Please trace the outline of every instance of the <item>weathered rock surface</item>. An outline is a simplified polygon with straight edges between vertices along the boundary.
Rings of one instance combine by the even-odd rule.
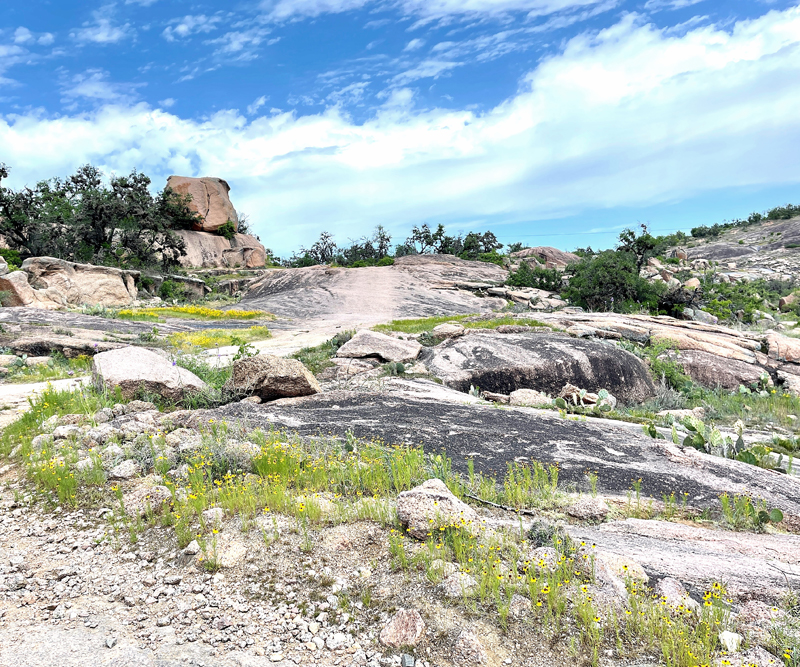
[[[753,595],[766,601],[775,602],[785,589],[788,581],[790,586],[797,586],[800,581],[800,538],[796,535],[769,535],[741,532],[730,532],[661,521],[637,519],[633,518],[604,524],[596,527],[574,526],[568,529],[573,538],[594,543],[603,551],[631,558],[643,566],[648,575],[657,577],[670,576],[690,584],[700,593],[716,582],[724,582],[729,593],[736,597]],[[753,581],[759,581],[758,588],[754,588]]]
[[[135,282],[139,275],[138,271],[129,271],[108,267],[76,263],[49,257],[35,257],[24,260],[20,271],[9,273],[0,278],[0,288],[10,293],[6,300],[7,306],[27,306],[50,309],[78,305],[126,306],[138,297]]]
[[[136,348],[131,346],[96,354],[93,359],[92,370],[93,381],[98,388],[113,391],[118,387],[126,399],[133,399],[139,391],[156,394],[168,400],[179,400],[188,394],[204,390],[207,386],[202,380],[189,371],[176,365],[162,356],[143,348]]]
[[[509,462],[529,460],[559,464],[559,480],[588,490],[585,470],[597,470],[600,493],[626,497],[633,479],[642,479],[642,494],[661,500],[663,494],[688,492],[688,504],[699,507],[718,507],[720,493],[745,494],[764,499],[771,507],[779,507],[785,514],[800,517],[800,479],[678,446],[666,440],[655,440],[642,433],[641,425],[591,418],[582,421],[564,420],[552,411],[512,407],[501,411],[488,404],[467,404],[415,397],[409,392],[379,393],[332,391],[313,396],[260,406],[230,405],[196,414],[197,424],[209,418],[247,419],[253,427],[285,426],[304,435],[314,435],[322,431],[343,437],[349,432],[365,440],[377,437],[388,443],[423,444],[427,452],[446,452],[458,470],[466,471],[466,459],[471,458],[482,473],[503,476]],[[403,385],[426,384],[405,379]]]
[[[196,231],[214,232],[229,221],[238,224],[238,215],[229,198],[230,187],[227,182],[222,179],[214,177],[208,177],[196,178],[172,175],[167,179],[167,187],[182,195],[190,195],[192,199],[189,207],[201,216],[202,222],[196,226]]]
[[[549,268],[563,267],[580,261],[580,257],[573,253],[567,252],[551,247],[532,247],[510,254],[511,257],[517,259],[534,258],[541,263],[545,264]]]
[[[261,354],[257,356],[234,361],[231,378],[226,385],[226,389],[233,392],[257,396],[263,400],[272,400],[277,398],[306,396],[314,394],[320,391],[319,383],[300,361],[292,359],[284,359],[274,356]]]
[[[450,525],[463,525],[470,529],[477,530],[479,521],[476,511],[458,499],[441,480],[433,478],[428,480],[413,489],[400,493],[397,500],[397,512],[399,520],[406,528],[409,534],[424,541],[430,531]]]
[[[360,330],[352,338],[339,349],[336,356],[342,358],[365,358],[376,357],[386,362],[407,362],[415,360],[423,347],[416,340],[402,340],[381,333],[368,330]]]
[[[539,391],[531,389],[519,389],[514,391],[510,394],[508,402],[512,405],[521,406],[538,407],[552,404],[552,399],[545,394]]]
[[[447,385],[465,392],[472,386],[491,392],[509,394],[518,389],[532,389],[556,395],[567,382],[594,392],[604,388],[624,402],[640,402],[653,395],[654,387],[646,367],[639,358],[612,345],[590,340],[574,339],[559,334],[499,334],[489,331],[474,331],[462,337],[446,341],[426,353],[422,360],[430,371]]]
[[[188,267],[217,268],[231,267],[252,268],[264,267],[266,259],[265,248],[254,236],[238,234],[231,240],[217,234],[203,231],[183,230],[176,230],[177,234],[183,239],[186,247],[186,255],[179,258],[181,265]]]
[[[693,381],[706,387],[720,387],[730,390],[736,390],[741,384],[746,386],[758,382],[763,371],[761,367],[741,361],[729,359],[699,350],[686,350],[679,353],[676,359]]]
[[[421,255],[397,258],[393,266],[350,269],[321,266],[293,269],[274,269],[266,271],[264,277],[251,285],[238,307],[255,308],[304,321],[304,327],[320,321],[330,324],[339,324],[344,328],[381,323],[394,319],[449,314],[486,313],[506,305],[504,299],[479,295],[479,291],[466,287],[465,283],[480,284],[487,289],[505,282],[508,271],[493,264],[466,261],[452,256]]]

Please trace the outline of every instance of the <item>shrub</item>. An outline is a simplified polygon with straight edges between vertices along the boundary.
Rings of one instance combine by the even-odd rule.
[[[217,234],[225,238],[231,242],[237,232],[236,228],[234,224],[231,220],[229,220],[217,229]]]
[[[548,269],[538,266],[531,268],[528,262],[522,260],[518,270],[511,273],[506,281],[507,286],[528,287],[541,289],[549,291],[560,291],[562,283],[562,274],[556,269]]]
[[[165,279],[159,289],[159,295],[163,300],[184,299],[186,295],[186,291],[184,286],[178,282],[170,279]]]
[[[477,260],[482,262],[491,263],[501,266],[503,266],[505,261],[505,257],[497,252],[495,249],[490,252],[480,253],[477,258]]]
[[[22,265],[22,259],[20,254],[17,250],[9,249],[0,249],[0,255],[7,263],[10,271],[16,270]]]
[[[389,266],[394,265],[395,261],[393,257],[391,257],[387,256],[378,261],[376,265],[379,266]]]
[[[608,250],[591,257],[586,257],[569,269],[572,275],[568,287],[563,291],[563,295],[575,304],[593,311],[631,312],[643,308],[653,312],[657,312],[659,299],[666,289],[664,285],[652,284],[639,276],[636,266],[636,260],[632,254]]]

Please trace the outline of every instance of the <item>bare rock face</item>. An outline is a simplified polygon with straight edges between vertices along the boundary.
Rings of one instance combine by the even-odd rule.
[[[800,364],[800,340],[775,333],[772,333],[767,336],[768,351],[769,357],[778,361],[790,362]]]
[[[397,511],[399,520],[407,529],[409,534],[418,539],[425,539],[430,530],[455,524],[478,527],[478,517],[475,511],[456,497],[440,479],[433,478],[428,480],[413,489],[400,493],[397,500]]]
[[[245,268],[259,268],[264,266],[266,261],[265,247],[253,236],[241,234],[235,234],[232,242],[220,235],[203,231],[181,230],[175,231],[183,239],[186,247],[186,254],[179,259],[182,266],[191,267],[214,268],[236,267]]]
[[[140,272],[86,264],[80,264],[50,257],[33,257],[24,261],[20,270],[0,276],[0,290],[10,292],[6,302],[7,306],[26,306],[49,309],[54,309],[74,305],[126,306],[136,299],[137,293],[135,282]]]
[[[758,382],[763,371],[759,366],[734,359],[729,359],[699,350],[686,350],[679,354],[677,360],[694,382],[710,388],[720,387],[731,390],[735,390],[741,385],[747,385]]]
[[[257,356],[235,361],[232,368],[232,375],[226,386],[227,390],[257,396],[263,400],[271,400],[280,398],[306,396],[318,393],[320,389],[319,383],[300,361],[262,354]]]
[[[140,389],[157,394],[169,400],[178,401],[187,394],[204,390],[207,386],[202,380],[189,371],[175,365],[167,359],[146,349],[131,346],[100,353],[94,356],[92,370],[93,380],[98,388],[113,391],[118,387],[126,399],[132,399]]]
[[[415,647],[425,634],[425,624],[419,612],[413,609],[399,609],[380,633],[380,641],[383,645],[395,648],[407,647]]]
[[[537,407],[550,405],[552,401],[545,393],[531,389],[518,389],[511,393],[508,401],[511,405],[520,406]]]
[[[497,334],[493,332],[475,331],[456,339],[451,339],[434,348],[423,361],[431,372],[451,388],[466,392],[472,386],[495,393],[510,394],[518,389],[532,389],[556,395],[567,382],[594,392],[604,388],[623,402],[640,402],[654,394],[654,387],[645,364],[635,356],[612,345],[592,340],[574,339],[554,334]]]
[[[337,357],[344,358],[363,358],[376,357],[387,362],[407,362],[416,359],[423,347],[416,341],[400,340],[384,334],[367,330],[363,330],[356,333],[351,340],[344,344],[337,352]]]
[[[489,663],[489,656],[479,638],[472,630],[467,629],[463,629],[457,638],[453,648],[453,653],[459,664],[474,665],[483,665]]]
[[[567,252],[551,247],[539,247],[529,248],[510,254],[512,258],[519,259],[534,258],[541,263],[545,264],[549,268],[562,268],[574,263],[579,262],[581,258],[573,253]]]
[[[197,231],[214,232],[231,220],[235,227],[239,218],[229,198],[230,185],[221,178],[211,177],[193,178],[173,175],[168,178],[166,186],[181,195],[191,195],[192,199],[189,207],[201,216],[203,222],[194,229]]]

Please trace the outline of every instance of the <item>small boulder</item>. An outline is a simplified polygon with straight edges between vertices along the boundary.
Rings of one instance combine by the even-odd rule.
[[[116,480],[127,480],[131,479],[137,475],[139,471],[139,466],[134,460],[129,459],[124,461],[112,468],[108,475],[109,479]]]
[[[797,294],[791,294],[780,298],[778,304],[780,310],[785,311],[789,310],[797,303],[800,298]]]
[[[386,362],[407,362],[415,360],[418,356],[422,348],[421,344],[412,340],[402,340],[377,332],[366,330],[361,330],[354,335],[352,339],[339,348],[336,356],[342,358],[355,358],[376,357]]]
[[[450,338],[461,336],[465,334],[465,328],[460,324],[451,322],[447,322],[433,327],[433,332],[436,336]]]
[[[118,386],[124,398],[131,399],[140,391],[157,394],[168,400],[176,401],[182,399],[185,395],[202,391],[207,388],[206,383],[189,371],[176,365],[168,359],[146,349],[135,347],[125,347],[96,354],[93,359],[92,371],[94,384],[101,390],[114,391]]]
[[[444,596],[451,599],[456,599],[470,596],[478,589],[478,583],[471,575],[461,572],[456,572],[443,580],[439,585],[439,589]]]
[[[516,406],[526,406],[533,407],[548,406],[552,404],[552,400],[544,393],[531,389],[519,389],[514,391],[510,394],[509,403]]]
[[[592,521],[603,521],[609,513],[609,508],[606,502],[603,498],[582,498],[568,507],[565,511],[568,515],[581,520]]]
[[[681,582],[674,578],[670,577],[665,577],[658,581],[655,587],[655,592],[667,606],[677,611],[687,610],[698,614],[701,608],[699,603],[691,598]]]
[[[270,400],[287,397],[307,396],[318,393],[321,389],[314,375],[298,360],[282,358],[270,355],[259,355],[234,361],[231,377],[226,385],[226,389],[233,392],[258,396],[262,400]]]
[[[431,530],[456,524],[477,528],[479,520],[475,511],[456,497],[440,479],[433,478],[428,480],[413,489],[400,493],[397,500],[397,511],[399,520],[406,528],[409,534],[423,541]]]
[[[683,288],[695,290],[700,288],[701,284],[698,278],[691,278],[683,283]]]
[[[383,629],[380,634],[380,642],[386,646],[396,648],[416,646],[424,636],[425,630],[425,624],[419,612],[413,609],[399,609]]]

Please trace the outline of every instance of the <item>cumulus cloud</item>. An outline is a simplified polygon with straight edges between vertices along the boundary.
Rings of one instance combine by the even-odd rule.
[[[15,186],[67,172],[88,161],[109,170],[141,169],[163,183],[170,173],[218,175],[229,180],[236,207],[249,212],[255,228],[267,244],[283,254],[327,229],[341,238],[358,237],[380,223],[404,235],[410,225],[426,220],[465,228],[542,219],[613,207],[654,205],[724,188],[800,183],[800,167],[794,149],[800,141],[800,8],[794,7],[721,28],[705,25],[677,35],[630,14],[606,30],[576,36],[524,77],[517,94],[483,114],[468,110],[416,109],[409,89],[394,90],[384,107],[368,120],[358,124],[336,106],[310,116],[280,111],[250,120],[233,110],[204,119],[188,119],[143,105],[105,104],[91,113],[48,117],[36,114],[0,116],[0,140]]]

